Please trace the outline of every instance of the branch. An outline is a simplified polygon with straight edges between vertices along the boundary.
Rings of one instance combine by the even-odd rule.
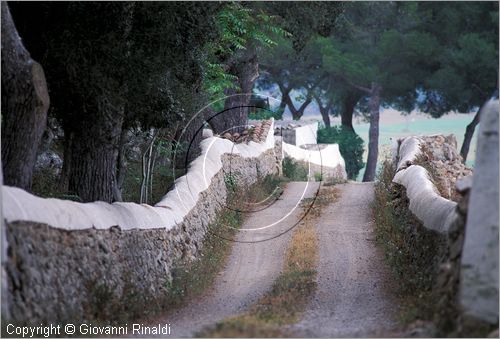
[[[349,85],[361,91],[365,92],[369,94],[371,94],[371,89],[355,84],[348,79],[343,75],[338,75],[340,79],[341,78],[344,81]]]

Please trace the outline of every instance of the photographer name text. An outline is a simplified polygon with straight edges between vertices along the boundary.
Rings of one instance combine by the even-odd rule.
[[[61,336],[72,336],[91,335],[95,336],[104,335],[171,335],[171,324],[165,324],[149,325],[133,323],[135,324],[125,324],[121,326],[115,325],[95,325],[87,323],[77,324],[73,324],[69,323],[64,325],[55,325],[51,324],[47,325],[29,326],[17,326],[13,324],[8,324],[6,327],[7,334],[25,338],[31,338]]]

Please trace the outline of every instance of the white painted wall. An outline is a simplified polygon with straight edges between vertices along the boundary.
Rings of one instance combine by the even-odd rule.
[[[303,126],[295,128],[296,142],[296,146],[299,146],[307,144],[316,144],[317,140],[318,122],[313,122],[313,123]]]
[[[282,149],[284,154],[296,160],[310,162],[317,165],[329,167],[334,168],[340,165],[345,168],[345,162],[343,158],[340,153],[338,144],[329,144],[324,148],[320,150],[308,150],[283,142],[282,145]]]
[[[406,193],[409,199],[409,208],[426,227],[435,231],[442,233],[446,233],[453,219],[455,213],[456,203],[440,196],[437,192],[437,190],[430,180],[426,169],[417,165],[413,165],[396,173],[394,177],[393,182],[403,185],[406,189]]]
[[[202,154],[191,163],[186,175],[179,178],[175,181],[175,188],[167,193],[159,203],[154,206],[143,204],[120,202],[110,204],[103,202],[82,203],[65,200],[38,197],[16,187],[2,186],[2,201],[3,217],[9,222],[24,220],[47,224],[57,228],[72,230],[93,228],[105,229],[118,225],[124,230],[136,228],[140,229],[163,228],[170,229],[177,223],[181,223],[184,218],[195,205],[199,198],[200,193],[208,188],[212,178],[222,169],[222,155],[228,153],[236,154],[246,158],[256,157],[274,147],[274,121],[272,121],[266,140],[262,143],[256,143],[252,141],[248,143],[235,144],[229,140],[215,137],[209,137],[201,141]]]

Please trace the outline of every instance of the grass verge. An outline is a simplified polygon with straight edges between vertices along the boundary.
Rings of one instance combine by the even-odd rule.
[[[392,183],[395,172],[390,162],[385,162],[379,174],[379,180],[375,186],[375,197],[372,207],[375,220],[375,229],[377,242],[383,248],[385,256],[399,287],[397,291],[401,301],[402,309],[400,315],[400,321],[405,325],[418,319],[423,320],[432,320],[435,310],[435,303],[432,288],[437,278],[438,267],[445,252],[446,244],[446,239],[442,236],[425,228],[409,209],[409,201],[406,195],[404,187]]]
[[[318,241],[315,226],[317,220],[321,213],[321,208],[339,197],[337,188],[331,186],[322,188],[312,208],[296,229],[293,234],[286,252],[283,271],[274,283],[271,290],[266,294],[246,313],[239,316],[229,318],[217,323],[214,327],[206,329],[196,335],[200,337],[286,337],[291,335],[287,331],[282,329],[281,325],[292,324],[298,321],[316,287],[316,281],[318,257]],[[311,200],[303,201],[303,208],[310,205]]]

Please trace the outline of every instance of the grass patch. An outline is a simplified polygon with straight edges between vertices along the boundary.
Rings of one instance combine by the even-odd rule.
[[[282,162],[283,176],[291,181],[308,181],[308,168],[302,164],[296,161],[291,158],[286,156]]]
[[[320,192],[310,212],[302,221],[293,233],[286,252],[283,271],[274,283],[271,290],[266,294],[245,314],[223,320],[211,328],[205,329],[196,335],[200,337],[287,337],[292,334],[282,329],[281,325],[292,324],[298,321],[316,287],[316,281],[318,257],[318,241],[315,226],[317,219],[320,215],[322,207],[338,197],[338,190],[334,187],[322,187]],[[303,201],[303,208],[310,205],[311,200]]]
[[[377,242],[383,248],[385,256],[399,287],[397,291],[402,305],[401,322],[407,324],[418,319],[425,320],[432,320],[435,310],[435,301],[432,289],[437,278],[438,266],[445,254],[446,244],[446,239],[441,235],[425,228],[409,209],[409,202],[403,186],[392,183],[395,171],[390,162],[386,161],[383,165],[379,176],[379,180],[375,185],[375,197],[372,207],[375,220],[375,229]]]

